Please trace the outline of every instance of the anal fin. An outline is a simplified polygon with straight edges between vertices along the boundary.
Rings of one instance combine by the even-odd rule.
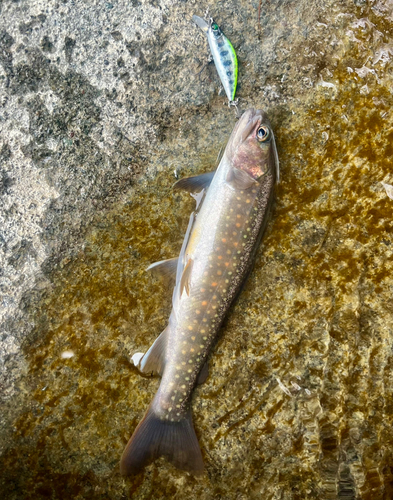
[[[151,373],[155,374],[162,375],[166,360],[165,357],[169,327],[169,325],[159,336],[154,342],[139,362],[138,367],[141,372],[145,374],[149,374]]]

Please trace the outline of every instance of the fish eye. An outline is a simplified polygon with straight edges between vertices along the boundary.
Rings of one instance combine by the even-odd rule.
[[[264,142],[269,138],[270,134],[268,127],[264,126],[260,126],[258,130],[257,129],[257,134],[256,134],[258,141],[263,142]]]

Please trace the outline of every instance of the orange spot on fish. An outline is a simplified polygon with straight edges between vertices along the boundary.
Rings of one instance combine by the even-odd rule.
[[[230,263],[229,262],[225,262],[225,266],[228,267]]]
[[[238,242],[234,242],[233,244],[236,248],[238,246]]]
[[[240,227],[242,225],[240,223],[236,223],[236,227]]]
[[[213,287],[217,286],[217,282],[214,282],[210,285]]]
[[[217,258],[221,260],[222,258],[222,256],[220,254]]]
[[[227,239],[226,241],[226,238],[222,238],[221,242],[222,241],[224,243],[226,243]]]
[[[189,325],[188,328],[189,330],[193,330],[193,326]]]
[[[201,305],[202,303],[202,306],[206,306],[207,305],[207,301],[202,301]]]
[[[222,271],[218,270],[220,271],[217,271],[217,275],[222,275]]]

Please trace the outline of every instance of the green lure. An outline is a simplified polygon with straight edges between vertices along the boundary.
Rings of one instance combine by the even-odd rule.
[[[238,74],[238,65],[236,53],[231,43],[228,39],[222,32],[219,27],[212,18],[207,22],[203,19],[194,15],[192,18],[195,23],[206,33],[213,58],[217,71],[227,96],[230,103],[234,102],[236,90]]]

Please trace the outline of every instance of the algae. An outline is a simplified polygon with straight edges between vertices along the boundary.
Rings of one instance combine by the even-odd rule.
[[[48,231],[41,237],[48,243],[52,237],[58,250],[42,266],[51,286],[29,292],[22,304],[35,329],[24,340],[23,350],[28,369],[19,380],[11,433],[1,457],[3,498],[138,498],[315,499],[389,499],[393,496],[392,317],[392,205],[380,182],[392,182],[390,164],[392,157],[391,23],[382,2],[328,4],[283,2],[276,13],[264,2],[259,30],[256,6],[242,2],[233,7],[217,3],[220,23],[233,41],[240,60],[239,94],[244,105],[263,106],[272,118],[282,171],[274,212],[251,275],[226,324],[210,360],[210,374],[206,383],[196,389],[193,404],[194,422],[206,465],[206,474],[200,480],[178,471],[161,459],[133,479],[121,479],[117,463],[127,441],[152,398],[160,381],[140,376],[129,360],[132,353],[146,350],[166,324],[170,309],[170,293],[144,270],[152,262],[174,256],[179,250],[194,200],[171,190],[176,171],[182,176],[210,170],[236,119],[223,106],[208,72],[183,101],[165,103],[155,83],[136,107],[155,124],[157,135],[150,142],[149,127],[132,147],[123,136],[118,143],[120,162],[129,157],[111,192],[104,182],[79,206],[56,209],[56,203],[46,212]],[[94,155],[97,148],[91,121],[102,119],[100,108],[90,103],[102,93],[75,73],[51,72],[39,57],[39,68],[18,65],[10,92],[36,92],[42,78],[64,85],[69,111],[43,114],[39,96],[28,100],[34,142],[25,150],[42,170],[47,168],[47,134],[68,139],[64,146],[73,173],[80,164],[95,176]],[[140,76],[144,90],[160,71],[161,47],[137,38],[126,47],[129,54],[141,61]],[[16,247],[11,265],[18,267],[35,255],[28,241]],[[176,13],[169,13],[162,32],[164,47],[178,26]],[[70,230],[64,226],[62,211],[73,217],[87,212],[85,223]],[[3,67],[10,68],[13,36],[3,36]],[[22,26],[25,36],[46,20],[37,16]],[[74,58],[79,47],[66,39],[64,47],[67,60]],[[180,51],[171,68],[183,65],[191,58]],[[68,117],[79,125],[78,132],[66,134]],[[43,37],[42,48],[50,54],[54,49]],[[191,38],[186,38],[187,51],[192,49]],[[115,187],[121,178],[127,186]],[[202,96],[198,104],[196,87]]]

